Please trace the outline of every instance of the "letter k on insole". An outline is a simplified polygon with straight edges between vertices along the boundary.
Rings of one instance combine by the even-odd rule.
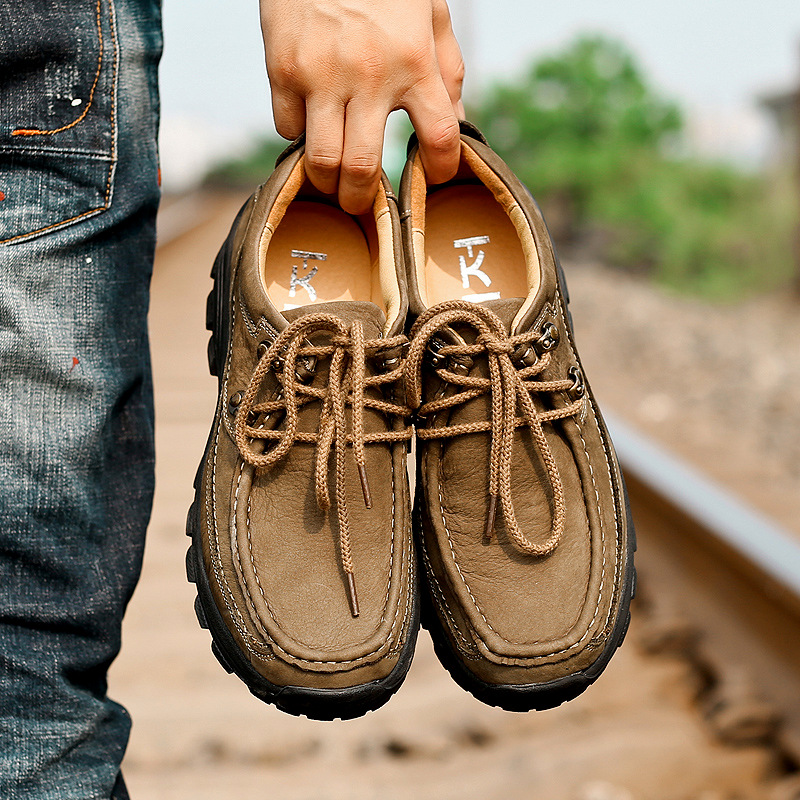
[[[475,302],[512,297],[526,297],[528,293],[526,261],[516,229],[506,213],[487,187],[476,184],[462,184],[431,191],[427,198],[425,236],[427,261],[425,273],[428,304],[433,305],[454,297]]]

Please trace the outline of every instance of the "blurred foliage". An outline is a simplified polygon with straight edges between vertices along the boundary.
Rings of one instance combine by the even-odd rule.
[[[203,179],[203,185],[212,188],[228,188],[252,190],[266,180],[275,168],[275,163],[278,157],[288,145],[288,141],[273,135],[261,138],[243,155],[225,160],[213,166]]]
[[[545,196],[557,193],[563,202],[568,202],[576,223],[582,223],[595,214],[599,191],[609,189],[621,179],[627,182],[650,163],[666,142],[680,131],[682,119],[676,106],[660,99],[646,85],[632,58],[620,44],[603,38],[579,38],[561,54],[539,60],[520,82],[498,84],[475,111],[473,118],[484,131],[492,144],[512,165],[523,180],[534,183],[538,193]]]
[[[599,257],[621,268],[646,273],[677,290],[724,299],[785,284],[793,272],[791,249],[796,203],[790,183],[744,172],[730,165],[714,164],[680,155],[682,117],[678,107],[651,88],[631,54],[618,42],[600,36],[577,38],[561,52],[536,62],[524,78],[495,85],[469,114],[538,199],[557,241],[587,243]]]

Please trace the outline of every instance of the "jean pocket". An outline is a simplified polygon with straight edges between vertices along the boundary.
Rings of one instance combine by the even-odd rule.
[[[13,243],[49,232],[101,213],[111,204],[116,162],[116,105],[118,50],[113,0],[73,0],[69,3],[54,3],[48,0],[0,0],[0,243]]]

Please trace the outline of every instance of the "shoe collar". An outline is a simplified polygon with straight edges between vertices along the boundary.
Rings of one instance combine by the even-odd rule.
[[[541,316],[544,309],[552,306],[556,288],[555,256],[547,229],[538,206],[527,189],[498,155],[491,149],[482,133],[471,123],[461,121],[462,160],[470,169],[490,190],[509,216],[520,237],[528,266],[528,295],[516,304],[518,308],[512,320],[506,320],[512,333],[526,330]],[[404,241],[408,264],[409,304],[412,320],[428,308],[424,293],[425,239],[425,216],[427,185],[416,136],[412,135],[409,142],[407,163],[402,176],[400,193],[401,215],[404,221]],[[514,304],[500,301],[505,312]]]
[[[263,265],[270,239],[280,221],[306,181],[304,158],[305,151],[304,136],[300,136],[279,157],[275,171],[256,194],[252,211],[238,256],[239,300],[257,326],[268,327],[277,332],[286,328],[289,322],[270,300],[262,279]],[[378,245],[380,279],[386,311],[381,334],[388,337],[401,333],[404,329],[408,303],[402,257],[396,201],[384,173],[371,212],[374,216]],[[354,303],[352,309],[346,311],[349,301],[325,304],[327,310],[348,317],[373,303]],[[322,304],[307,307],[309,311],[319,310]],[[367,315],[372,323],[377,317],[371,311]],[[249,264],[252,268],[241,268]]]

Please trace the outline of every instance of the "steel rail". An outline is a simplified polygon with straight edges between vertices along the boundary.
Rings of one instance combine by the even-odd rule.
[[[742,726],[747,726],[747,709],[753,710],[756,698],[769,702],[780,718],[779,747],[788,759],[800,766],[800,537],[789,533],[696,470],[635,431],[615,416],[605,415],[628,486],[639,543],[637,562],[646,596],[669,605],[672,613],[686,620],[699,633],[702,656],[719,683],[717,696],[727,695],[727,702],[740,705]],[[735,686],[733,699],[726,687]]]

